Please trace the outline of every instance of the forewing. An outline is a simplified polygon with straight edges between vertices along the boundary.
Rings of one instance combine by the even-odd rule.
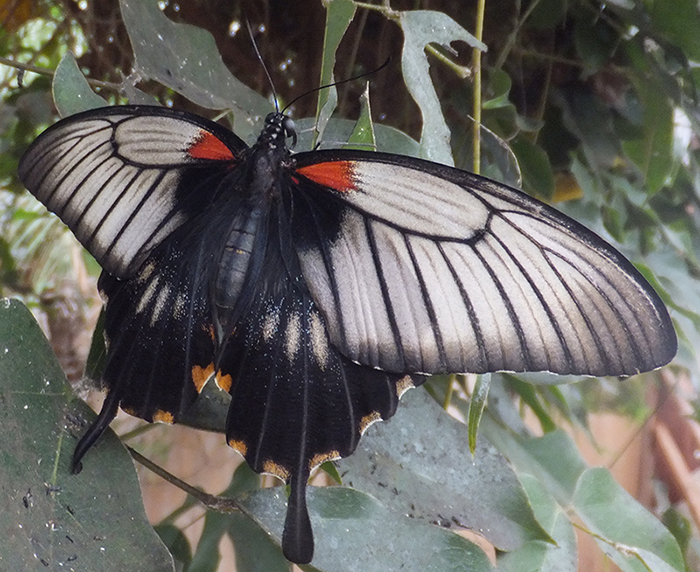
[[[314,299],[326,317],[332,342],[354,361],[390,371],[429,372],[549,371],[562,374],[629,375],[659,367],[674,358],[677,342],[671,321],[662,301],[638,271],[617,251],[592,232],[553,209],[519,191],[469,173],[423,161],[386,154],[338,151],[298,155],[292,182],[295,186],[293,234],[303,273]]]
[[[29,148],[20,161],[19,176],[31,193],[62,219],[86,248],[109,273],[121,279],[133,276],[151,251],[176,229],[200,213],[213,197],[222,179],[246,147],[233,133],[216,124],[190,114],[160,107],[127,106],[101,108],[66,118],[45,131]]]

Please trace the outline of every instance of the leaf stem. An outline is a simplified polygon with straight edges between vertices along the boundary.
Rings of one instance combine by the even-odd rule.
[[[481,115],[482,99],[481,95],[482,87],[481,50],[476,47],[472,48],[472,71],[474,79],[473,84],[473,116],[474,120],[473,129],[473,172],[479,175],[480,169],[480,137]],[[476,39],[481,43],[483,36],[483,30],[485,7],[486,0],[479,0],[477,7],[475,34]]]
[[[51,69],[23,63],[12,59],[0,56],[0,65],[11,67],[24,71],[52,77],[55,75],[55,71]],[[96,87],[114,90],[118,92],[122,89],[121,85],[116,83],[86,78],[89,84]]]

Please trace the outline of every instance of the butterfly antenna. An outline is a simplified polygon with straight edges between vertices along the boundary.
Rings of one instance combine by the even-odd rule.
[[[334,87],[371,75],[376,73],[388,66],[391,60],[390,56],[383,64],[376,68],[358,75],[325,85],[320,86],[301,94],[286,105],[282,112],[283,113],[293,105],[297,101],[302,98],[327,88]]]
[[[259,50],[249,19],[246,16],[245,20],[246,24],[252,44],[258,59],[259,60],[267,78],[269,84],[271,88],[273,96],[275,108],[278,113],[279,111],[279,106],[278,99],[272,78],[264,61]]]

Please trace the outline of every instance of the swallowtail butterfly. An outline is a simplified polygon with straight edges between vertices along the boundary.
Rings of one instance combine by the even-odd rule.
[[[188,113],[159,107],[127,106],[92,110],[62,120],[42,134],[22,157],[18,174],[28,189],[63,220],[104,269],[98,284],[106,304],[105,331],[107,358],[102,381],[109,394],[97,419],[80,441],[73,456],[76,465],[113,419],[119,407],[147,421],[177,422],[211,379],[232,396],[226,430],[227,441],[256,471],[271,473],[292,484],[282,544],[287,559],[304,564],[313,558],[313,536],[306,506],[306,485],[311,472],[322,462],[350,455],[370,423],[393,416],[402,392],[421,383],[424,375],[446,372],[546,371],[564,374],[629,375],[666,365],[676,353],[676,336],[664,304],[638,271],[615,249],[578,223],[519,191],[467,172],[410,157],[369,151],[327,150],[291,154],[286,141],[295,135],[291,118],[272,112],[253,148],[222,126]]]

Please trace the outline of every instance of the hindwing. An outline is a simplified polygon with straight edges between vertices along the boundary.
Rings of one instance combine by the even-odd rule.
[[[347,456],[355,450],[361,435],[371,423],[394,415],[402,391],[423,382],[423,377],[389,373],[357,365],[339,352],[329,339],[324,317],[315,304],[301,277],[285,224],[281,224],[282,232],[269,240],[264,262],[264,272],[248,287],[254,289],[253,302],[222,346],[217,362],[218,378],[232,396],[226,430],[228,443],[242,454],[254,470],[273,474],[291,483],[292,491],[289,501],[283,544],[285,555],[294,562],[309,562],[313,551],[313,540],[305,502],[306,483],[312,470],[323,462]]]

